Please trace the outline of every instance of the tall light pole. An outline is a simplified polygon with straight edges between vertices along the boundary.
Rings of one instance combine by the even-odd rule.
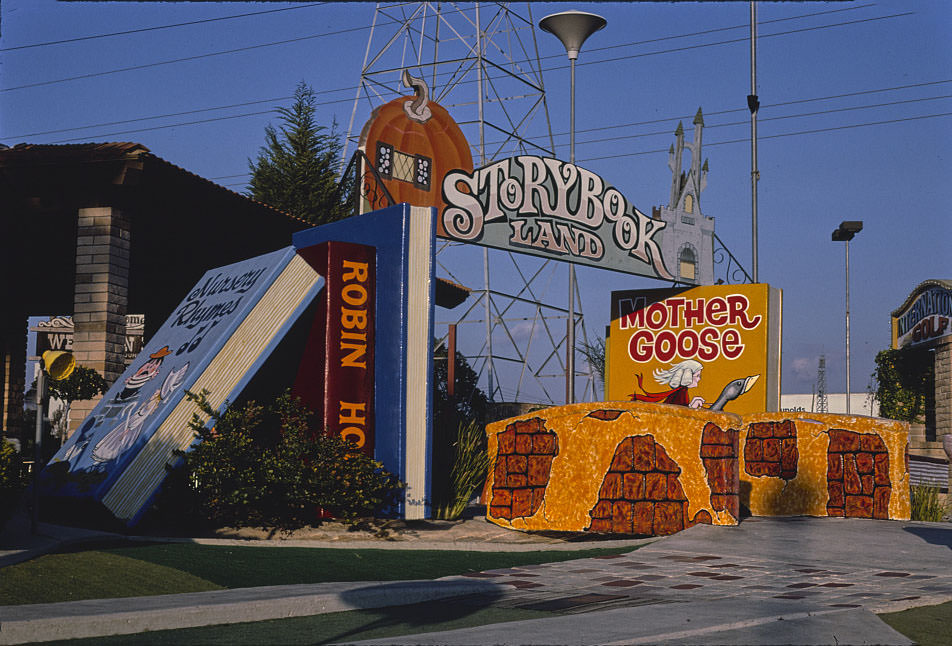
[[[760,104],[757,92],[756,71],[756,45],[757,31],[756,2],[750,1],[750,53],[751,85],[750,94],[746,97],[751,116],[751,176],[752,198],[752,279],[754,283],[759,283],[758,264],[758,212],[757,187],[759,179],[759,174],[757,156],[757,114]]]
[[[846,414],[850,414],[850,400],[851,396],[850,387],[850,317],[849,294],[849,243],[857,233],[863,229],[863,221],[843,221],[832,234],[832,241],[841,241],[846,243],[845,248],[845,338],[846,364]]]
[[[540,21],[539,25],[541,29],[554,35],[561,41],[566,50],[571,68],[570,95],[570,162],[575,164],[575,63],[583,43],[595,32],[605,27],[607,22],[603,17],[590,13],[575,11],[568,11],[547,16]],[[574,264],[569,263],[569,293],[567,330],[566,379],[566,403],[570,404],[575,402],[575,386],[574,382],[575,370],[575,273]]]
[[[32,467],[32,498],[31,521],[31,534],[35,536],[38,532],[40,499],[39,492],[39,471],[41,466],[43,453],[42,447],[43,431],[43,405],[46,393],[46,383],[47,371],[50,378],[57,381],[68,379],[76,367],[76,363],[72,354],[67,352],[46,350],[41,357],[30,357],[31,360],[39,360],[39,370],[36,381],[36,418],[34,448],[34,459]]]

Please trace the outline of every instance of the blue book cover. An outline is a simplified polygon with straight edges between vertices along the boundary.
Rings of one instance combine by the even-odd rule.
[[[209,400],[215,408],[238,395],[287,331],[323,287],[324,279],[291,248],[287,248],[207,272],[189,293],[42,472],[39,491],[43,496],[86,498],[101,502],[115,517],[131,524],[138,520],[164,479],[167,465],[175,461],[174,451],[188,449],[195,437],[187,423],[197,408],[185,398],[185,391],[210,390]]]
[[[407,484],[404,501],[399,512],[405,519],[429,518],[431,433],[432,429],[432,350],[435,276],[435,209],[400,204],[295,233],[292,244],[301,251],[328,241],[348,242],[372,246],[376,248],[374,409],[375,421],[374,456]]]

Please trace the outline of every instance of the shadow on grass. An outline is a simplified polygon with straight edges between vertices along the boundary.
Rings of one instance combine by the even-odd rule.
[[[256,646],[260,644],[280,644],[289,646],[354,642],[371,639],[385,639],[436,631],[448,631],[506,622],[553,617],[556,613],[492,606],[504,593],[504,589],[485,582],[430,582],[425,586],[418,582],[369,585],[343,594],[355,608],[349,611],[250,622],[153,631],[141,633],[49,642],[53,646],[60,644],[75,646],[166,646],[185,644],[197,646]],[[369,607],[375,602],[386,602],[388,598],[402,605],[385,607]],[[465,586],[467,594],[459,595],[460,586]]]
[[[504,588],[487,582],[475,581],[466,585],[475,591],[462,596],[452,596],[449,587],[439,582],[429,582],[419,586],[424,595],[431,597],[410,605],[395,605],[367,608],[361,608],[365,616],[370,615],[375,618],[360,626],[356,626],[327,638],[330,643],[343,642],[361,635],[360,639],[368,639],[367,634],[394,635],[393,630],[398,630],[398,634],[411,634],[425,631],[432,624],[469,625],[466,619],[490,607],[504,595]],[[388,599],[400,602],[407,593],[407,584],[396,583],[375,585],[344,592],[339,595],[343,601],[359,607]],[[477,622],[471,625],[480,625],[486,622]]]

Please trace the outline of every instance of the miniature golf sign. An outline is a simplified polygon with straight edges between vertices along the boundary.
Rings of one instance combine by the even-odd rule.
[[[606,399],[666,403],[745,414],[778,409],[779,403],[781,291],[764,284],[754,284],[612,292],[611,324],[606,352],[608,358]]]
[[[576,165],[555,159],[524,155],[502,160],[471,172],[458,170],[447,173],[441,183],[445,205],[438,221],[438,235],[456,240],[667,280],[673,278],[662,255],[659,235],[666,223],[643,214],[617,190],[595,173]]]
[[[941,280],[929,280],[919,285],[906,300],[902,307],[892,313],[892,335],[893,347],[897,349],[909,346],[915,346],[944,338],[948,339],[952,333],[952,282]]]

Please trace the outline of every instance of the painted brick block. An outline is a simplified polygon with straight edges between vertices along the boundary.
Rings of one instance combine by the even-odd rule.
[[[491,522],[515,529],[605,532],[658,535],[676,532],[698,524],[735,525],[745,510],[754,515],[802,515],[902,519],[909,518],[907,443],[908,424],[873,418],[785,412],[739,415],[667,405],[636,402],[610,402],[555,407],[488,425],[489,452],[494,461],[489,486],[492,495],[487,515]]]
[[[741,434],[744,446],[739,474],[745,485],[745,497],[740,503],[754,515],[800,515],[902,519],[909,519],[908,467],[904,459],[908,441],[908,424],[891,420],[857,416],[787,412],[744,415],[745,429]],[[775,441],[780,443],[779,462],[767,461],[777,456]]]
[[[581,404],[547,409],[487,426],[490,453],[494,461],[489,489],[488,519],[495,523],[518,529],[574,531],[654,535],[671,534],[697,523],[736,525],[738,514],[738,418],[732,415],[665,405],[613,402],[609,404]],[[705,465],[709,463],[716,476],[718,491],[713,494]],[[525,453],[529,445],[520,437],[532,437],[531,452]],[[522,491],[531,491],[530,499]]]

